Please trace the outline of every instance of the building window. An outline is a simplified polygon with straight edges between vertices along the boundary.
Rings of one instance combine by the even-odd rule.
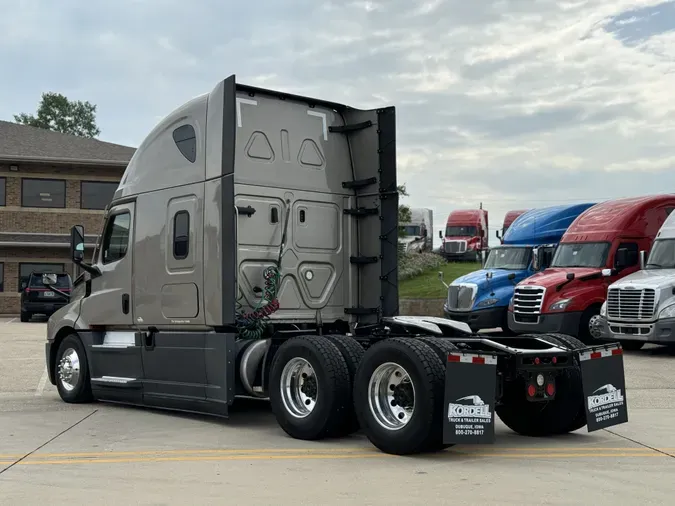
[[[173,130],[173,138],[176,145],[179,150],[188,161],[194,163],[196,159],[196,134],[192,125],[183,125]]]
[[[65,208],[65,202],[66,182],[62,180],[25,178],[22,181],[22,199],[21,206],[26,207],[57,208]]]
[[[188,211],[183,210],[176,213],[174,219],[173,255],[175,259],[180,260],[187,258],[189,253],[190,223],[190,217]]]
[[[83,209],[104,210],[108,204],[112,201],[115,192],[119,185],[114,182],[105,182],[83,181],[81,183],[81,200],[80,207]]]
[[[4,264],[2,263],[0,263],[0,292],[3,292],[4,290]]]
[[[127,211],[110,216],[102,246],[102,262],[106,264],[121,260],[126,254],[128,247],[130,228],[130,213]]]
[[[19,282],[18,291],[22,291],[28,283],[31,272],[48,273],[54,273],[59,274],[66,273],[65,268],[65,264],[59,263],[19,263]]]
[[[6,178],[2,177],[0,177],[0,206],[6,206]]]

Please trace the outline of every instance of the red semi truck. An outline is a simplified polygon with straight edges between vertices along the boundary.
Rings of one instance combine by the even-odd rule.
[[[518,217],[522,214],[528,211],[527,209],[525,210],[512,210],[507,212],[504,218],[501,234],[499,230],[496,230],[496,236],[500,241],[503,245],[503,238],[506,232],[514,221]]]
[[[439,237],[442,241],[440,252],[447,260],[462,261],[479,261],[481,257],[481,252],[488,249],[488,210],[481,209],[467,210],[455,210],[450,213],[447,220],[445,232],[439,230]]]
[[[516,287],[508,309],[508,327],[516,333],[562,333],[574,336],[586,343],[594,342],[603,332],[598,320],[600,309],[606,298],[608,285],[640,269],[644,252],[648,252],[657,233],[668,215],[675,207],[675,195],[659,195],[608,201],[591,207],[576,218],[561,239],[549,268],[521,281]]]

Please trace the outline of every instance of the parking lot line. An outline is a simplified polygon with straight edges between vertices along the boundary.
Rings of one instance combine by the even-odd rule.
[[[297,452],[286,455],[257,453],[206,455],[153,456],[120,458],[41,459],[30,457],[15,465],[55,465],[149,463],[170,462],[193,462],[255,460],[319,460],[383,458],[406,458],[374,451],[362,453],[342,453],[338,452],[328,453],[301,453]],[[502,452],[484,453],[458,452],[449,451],[436,456],[441,458],[466,457],[522,458],[565,459],[596,458],[615,458],[620,457],[629,458],[670,457],[662,453],[645,451],[639,452],[620,452],[599,453],[595,452],[537,453]],[[0,461],[0,465],[11,465],[12,461]]]
[[[48,377],[48,371],[46,366],[45,366],[34,395],[36,396],[40,396],[43,394],[46,384]]]
[[[8,324],[13,322],[16,321],[16,318],[13,318],[9,320],[2,323]]]
[[[384,458],[396,456],[383,453],[374,448],[361,447],[357,448],[289,448],[267,449],[213,449],[97,452],[58,453],[33,454],[16,465],[39,465],[101,463],[182,462],[232,460],[345,459]],[[616,458],[673,457],[666,453],[675,449],[664,448],[651,450],[641,447],[611,447],[603,448],[585,447],[517,448],[501,447],[490,450],[460,449],[447,451],[435,455],[448,458],[461,457],[532,458],[559,459],[564,458]],[[9,459],[21,458],[21,455],[0,455],[0,465],[8,465],[12,463]]]

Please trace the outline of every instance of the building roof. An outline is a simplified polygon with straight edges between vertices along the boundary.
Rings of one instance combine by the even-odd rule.
[[[135,148],[62,133],[0,120],[0,161],[11,162],[42,162],[80,164],[90,164],[116,166],[126,166],[135,152]]]

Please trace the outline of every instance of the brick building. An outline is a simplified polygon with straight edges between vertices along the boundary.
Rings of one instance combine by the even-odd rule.
[[[101,228],[105,208],[110,201],[126,167],[134,152],[134,148],[50,131],[0,120],[0,314],[19,314],[21,279],[34,270],[75,273],[69,257],[69,232],[72,225],[80,224],[85,227],[87,249],[85,255],[90,256]]]

